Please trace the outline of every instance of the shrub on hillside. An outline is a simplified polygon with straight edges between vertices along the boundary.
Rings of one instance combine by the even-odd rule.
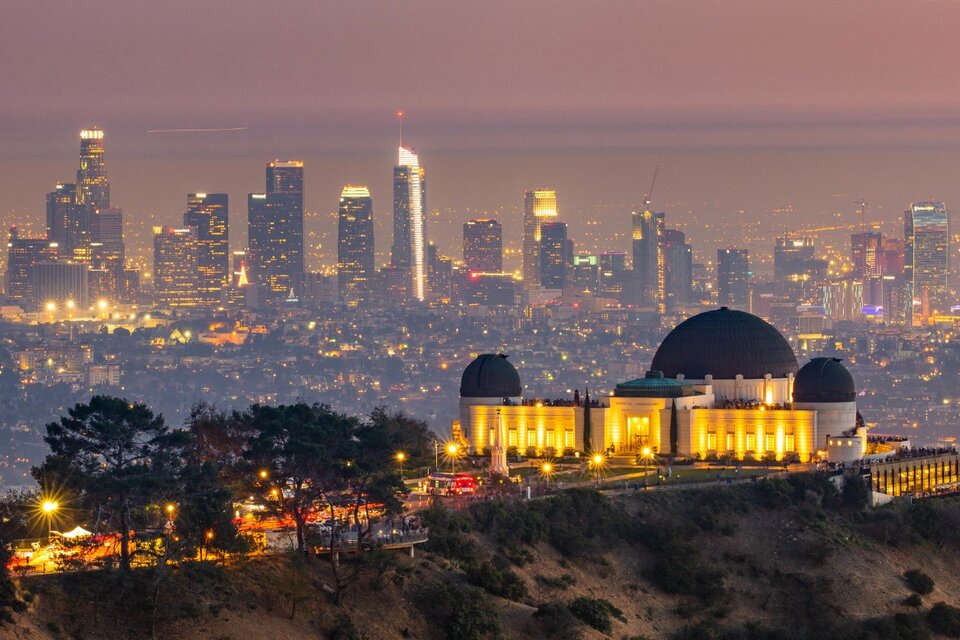
[[[480,560],[471,564],[465,569],[467,579],[470,583],[483,589],[491,594],[515,601],[520,601],[528,595],[526,585],[506,564],[502,559],[496,557],[492,560]]]
[[[939,634],[955,638],[960,637],[960,609],[947,604],[943,602],[939,602],[933,606],[927,615],[927,620],[928,624],[933,631]]]
[[[434,503],[430,508],[421,513],[424,524],[430,529],[429,541],[424,545],[425,550],[435,552],[449,559],[470,560],[477,554],[474,543],[465,534],[471,531],[471,521],[461,513],[450,510],[438,503]]]
[[[533,617],[537,620],[541,636],[545,638],[562,638],[566,640],[579,640],[584,636],[580,623],[568,607],[560,603],[546,603],[539,606]]]
[[[905,580],[910,588],[918,594],[923,595],[928,595],[933,591],[934,585],[933,579],[928,575],[917,569],[911,569],[904,573]]]
[[[612,630],[611,616],[626,623],[626,618],[621,610],[605,599],[596,599],[585,597],[580,597],[570,602],[568,608],[574,616],[588,625],[608,635]]]
[[[923,602],[921,596],[915,593],[905,598],[902,602],[903,605],[917,609],[923,606]]]
[[[485,592],[478,588],[450,579],[422,584],[414,593],[414,599],[420,609],[437,627],[440,636],[448,640],[480,640],[499,633],[499,611]]]

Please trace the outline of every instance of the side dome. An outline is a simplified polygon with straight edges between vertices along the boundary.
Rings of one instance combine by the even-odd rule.
[[[831,357],[816,357],[806,364],[799,370],[794,382],[793,402],[808,403],[852,402],[856,399],[855,383],[850,373],[841,363],[839,359]]]
[[[514,366],[507,359],[507,354],[491,354],[479,354],[467,367],[462,374],[460,389],[460,397],[485,398],[496,398],[517,397],[521,395],[521,382],[519,374]]]
[[[666,377],[674,378],[681,373],[687,379],[701,380],[710,375],[719,380],[735,379],[737,375],[743,375],[745,379],[759,379],[770,373],[775,379],[798,373],[798,364],[791,346],[777,329],[757,316],[744,312],[723,307],[690,317],[674,328],[661,343],[649,369],[662,371]]]

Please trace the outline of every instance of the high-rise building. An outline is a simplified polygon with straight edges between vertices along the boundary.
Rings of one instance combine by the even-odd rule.
[[[451,258],[440,254],[437,246],[432,241],[428,246],[427,256],[428,266],[428,287],[430,294],[434,297],[442,299],[450,299],[452,294],[453,272],[453,262]]]
[[[543,223],[556,218],[558,214],[556,191],[549,189],[538,189],[526,192],[524,207],[524,230],[522,252],[522,269],[523,285],[525,289],[532,289],[542,285],[540,271],[541,262],[540,255],[541,231]]]
[[[718,249],[717,262],[717,285],[720,305],[734,309],[750,311],[750,283],[751,275],[749,261],[749,253],[747,249],[738,249],[730,247],[724,249]]]
[[[652,307],[662,311],[665,280],[665,268],[662,241],[665,229],[665,214],[661,212],[652,212],[648,208],[641,212],[632,212],[632,256],[633,260],[632,297],[634,302],[643,307]]]
[[[920,323],[938,312],[942,313],[949,312],[951,304],[949,297],[948,281],[950,270],[950,258],[949,217],[945,204],[938,202],[919,202],[912,205],[904,214],[905,274],[910,284],[913,307],[913,323]]]
[[[827,276],[827,261],[817,258],[812,238],[786,236],[777,238],[774,249],[774,279],[777,290],[791,302],[799,304],[819,304],[823,285]]]
[[[562,289],[568,285],[568,273],[572,259],[567,234],[567,224],[562,222],[542,222],[540,226],[540,240],[539,244],[540,264],[539,273],[541,287],[548,289]]]
[[[154,275],[153,279],[156,303],[161,306],[178,307],[191,307],[203,304],[203,299],[199,291],[200,277],[198,266],[198,249],[197,232],[195,227],[178,228],[170,227],[154,227]]]
[[[664,266],[664,291],[663,296],[665,307],[670,311],[691,303],[693,286],[692,273],[692,246],[686,242],[685,234],[681,231],[674,229],[665,229],[663,238],[662,247]]]
[[[338,227],[338,283],[339,297],[350,304],[366,300],[372,291],[375,275],[375,260],[373,207],[369,189],[365,186],[348,185],[343,188],[339,202]]]
[[[573,257],[572,280],[572,284],[578,291],[586,291],[595,294],[599,292],[600,279],[599,278],[599,260],[597,255],[578,255]]]
[[[878,232],[867,231],[851,235],[851,254],[853,265],[853,275],[860,278],[876,277],[881,275],[881,264],[880,255],[882,248],[883,238],[882,233]]]
[[[39,310],[54,307],[63,307],[68,311],[85,308],[88,303],[88,267],[84,264],[64,261],[60,262],[51,261],[37,262],[33,267],[33,277],[35,285],[34,307]]]
[[[883,319],[885,324],[894,325],[906,325],[911,323],[913,311],[913,302],[911,294],[911,282],[903,273],[896,275],[882,275],[882,283]]]
[[[626,252],[604,252],[599,255],[599,295],[619,300],[623,299],[626,271]]]
[[[187,195],[187,210],[184,214],[183,221],[184,226],[196,228],[199,295],[205,305],[216,305],[220,303],[223,290],[230,282],[229,229],[229,214],[228,193],[192,193]]]
[[[501,273],[503,269],[503,254],[502,225],[494,219],[473,219],[463,224],[463,259],[468,272],[487,273]]]
[[[54,190],[48,193],[46,197],[47,238],[65,248],[69,245],[68,233],[76,217],[76,185],[71,183],[57,183]]]
[[[903,239],[893,238],[883,238],[879,260],[880,273],[883,275],[899,275],[904,273],[905,265],[905,248]]]
[[[33,305],[35,300],[35,282],[34,265],[43,262],[55,261],[59,255],[59,249],[58,244],[45,238],[32,238],[20,236],[19,231],[16,227],[10,227],[9,234],[5,292],[8,297],[26,307]]]
[[[98,128],[84,130],[80,131],[80,167],[77,173],[76,190],[76,203],[82,205],[86,205],[94,209],[105,209],[110,207],[110,188],[104,161],[104,131]]]
[[[401,145],[398,149],[398,163],[394,168],[393,178],[394,198],[393,223],[393,239],[391,251],[391,266],[408,274],[409,288],[409,297],[421,301],[425,298],[427,291],[427,249],[428,245],[426,191],[425,172],[414,150]]]
[[[265,299],[271,301],[284,301],[303,276],[305,270],[303,237],[304,199],[303,163],[299,161],[275,160],[266,165],[266,192],[248,194],[248,238],[252,261]]]
[[[90,217],[90,228],[89,259],[79,261],[88,264],[91,268],[103,271],[100,289],[96,295],[117,302],[124,296],[125,246],[123,240],[123,213],[120,208],[112,208],[98,210]],[[75,252],[74,260],[88,252]]]

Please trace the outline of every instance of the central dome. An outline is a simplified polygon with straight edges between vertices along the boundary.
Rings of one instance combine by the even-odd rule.
[[[521,380],[516,368],[507,360],[507,356],[503,354],[488,354],[481,354],[468,365],[462,375],[460,389],[460,396],[466,398],[500,398],[517,397],[521,395]]]
[[[777,329],[757,316],[744,312],[721,307],[717,310],[701,313],[686,320],[673,329],[662,342],[654,357],[650,369],[662,371],[668,378],[683,374],[686,379],[701,380],[708,374],[719,380],[735,379],[739,373],[746,379],[760,379],[769,373],[774,378],[783,378],[798,372],[798,363],[790,345]]]

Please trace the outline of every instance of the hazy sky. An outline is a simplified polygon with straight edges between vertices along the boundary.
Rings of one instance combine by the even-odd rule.
[[[342,183],[370,183],[379,223],[389,227],[390,174],[396,140],[392,114],[398,107],[408,111],[407,140],[418,148],[427,167],[431,206],[452,213],[436,225],[452,251],[456,227],[468,212],[518,205],[525,187],[554,185],[574,231],[602,205],[619,227],[615,206],[628,210],[646,188],[653,165],[664,162],[659,199],[678,221],[719,220],[742,208],[755,215],[790,204],[814,217],[852,210],[852,198],[866,196],[891,222],[908,201],[930,197],[960,202],[955,169],[960,161],[959,2],[948,0],[846,0],[418,1],[88,0],[34,0],[0,3],[0,212],[40,218],[43,194],[75,171],[78,129],[95,122],[107,130],[108,162],[115,201],[132,216],[169,215],[174,223],[189,190],[229,191],[233,222],[245,220],[245,193],[262,189],[263,162],[277,156],[307,160],[308,210],[332,211]],[[211,134],[149,134],[149,128],[250,127],[242,132]]]

